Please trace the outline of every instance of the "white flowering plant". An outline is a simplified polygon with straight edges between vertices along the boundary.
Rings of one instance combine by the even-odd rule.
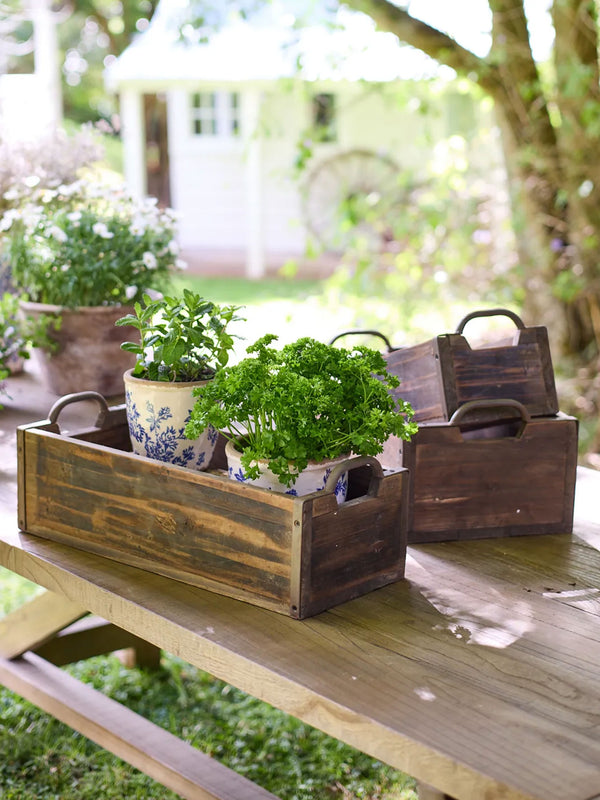
[[[172,209],[160,209],[153,198],[137,202],[120,186],[104,185],[81,180],[55,189],[45,188],[31,194],[26,204],[6,211],[0,219],[0,244],[10,263],[13,286],[31,301],[71,308],[83,306],[129,305],[141,300],[147,290],[163,291],[167,287],[172,270],[183,265],[177,257],[176,218]]]

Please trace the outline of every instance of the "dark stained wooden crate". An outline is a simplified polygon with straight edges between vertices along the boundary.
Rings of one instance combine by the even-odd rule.
[[[389,467],[409,469],[408,523],[408,544],[415,543],[535,534],[568,533],[572,531],[577,452],[578,423],[575,418],[561,414],[551,417],[531,417],[522,404],[512,400],[500,401],[472,401],[462,406],[448,423],[424,423],[410,442],[389,442],[381,463]],[[501,418],[488,426],[471,427],[469,417],[491,405]]]
[[[526,327],[517,315],[502,308],[469,313],[461,322],[456,332],[438,336],[420,345],[393,350],[386,356],[389,371],[401,378],[401,385],[397,391],[402,398],[409,401],[415,410],[415,418],[418,422],[447,421],[460,406],[472,400],[511,398],[521,402],[532,416],[549,416],[558,413],[558,403],[547,331],[545,327]],[[473,349],[463,334],[466,324],[474,317],[508,315],[517,326],[513,341]],[[487,415],[481,420],[491,419],[491,407],[478,413]]]
[[[460,322],[455,333],[439,335],[426,342],[413,346],[393,348],[384,335],[376,331],[363,332],[382,338],[388,347],[385,356],[389,371],[400,379],[402,385],[392,394],[410,402],[415,412],[415,421],[422,422],[447,421],[462,404],[471,400],[511,398],[521,402],[532,416],[544,416],[555,415],[559,408],[547,331],[546,327],[526,327],[517,315],[507,309],[491,309],[472,312]],[[516,325],[515,333],[510,341],[503,340],[484,347],[471,347],[463,332],[468,322],[477,317],[508,316]],[[494,407],[489,407],[478,412],[479,419],[471,418],[472,424],[493,421]],[[362,333],[356,330],[338,335],[334,340],[350,333]]]
[[[299,618],[307,617],[404,577],[406,551],[406,495],[408,486],[406,469],[384,475],[378,460],[358,458],[350,461],[348,501],[338,507],[334,494],[335,474],[324,491],[298,498],[239,483],[217,472],[197,472],[132,454],[124,406],[107,407],[102,396],[83,392],[58,400],[46,420],[18,428],[19,527],[30,533]],[[84,399],[98,401],[102,410],[94,426],[64,435],[57,422],[61,410],[68,404]],[[218,447],[212,467],[218,466],[223,451]]]

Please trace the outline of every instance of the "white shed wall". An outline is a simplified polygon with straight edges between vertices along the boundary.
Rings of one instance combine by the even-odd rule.
[[[445,100],[441,99],[438,115],[423,117],[418,111],[399,107],[386,89],[370,89],[350,84],[318,87],[297,85],[286,90],[277,84],[264,88],[235,86],[240,93],[242,108],[242,129],[240,137],[229,140],[192,135],[188,103],[191,92],[232,88],[192,84],[168,92],[169,153],[172,206],[180,213],[180,242],[184,250],[243,253],[251,246],[261,245],[267,262],[283,261],[287,258],[302,256],[306,249],[307,233],[304,225],[300,184],[293,174],[299,139],[310,123],[310,94],[321,91],[336,93],[338,141],[314,145],[314,154],[304,180],[312,167],[338,153],[357,148],[383,153],[391,157],[401,169],[425,167],[434,141],[449,134]],[[256,130],[249,111],[258,92],[260,99],[260,125]],[[260,137],[260,148],[254,147],[256,135]],[[260,202],[260,213],[256,212],[255,202]],[[251,168],[247,159],[252,148]],[[249,191],[249,180],[256,184]]]
[[[272,92],[264,95],[262,111],[263,155],[263,176],[264,240],[266,249],[271,252],[289,256],[302,254],[305,247],[305,235],[301,222],[301,207],[297,184],[293,176],[293,167],[298,137],[305,124],[304,109],[297,96],[297,92]]]
[[[193,136],[190,128],[188,102],[189,93],[183,89],[168,93],[169,152],[172,206],[180,213],[179,236],[182,247],[229,248],[243,248],[246,242],[245,184],[244,177],[244,150],[241,141],[226,142]]]

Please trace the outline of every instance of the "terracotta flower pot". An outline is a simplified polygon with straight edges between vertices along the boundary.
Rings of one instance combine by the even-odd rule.
[[[116,306],[82,307],[75,309],[69,309],[54,305],[21,301],[21,307],[25,313],[35,319],[43,315],[62,318],[60,328],[55,331],[51,325],[47,333],[49,339],[57,345],[53,351],[35,347],[32,354],[38,366],[42,380],[47,389],[59,396],[76,392],[90,390],[98,392],[106,397],[124,394],[123,373],[134,364],[135,356],[119,348],[122,342],[135,339],[137,331],[130,327],[116,327],[115,321],[133,310],[128,307]]]
[[[126,410],[133,452],[154,459],[198,470],[204,470],[208,467],[216,445],[218,434],[210,425],[197,440],[189,440],[185,435],[184,431],[196,398],[192,395],[195,387],[206,385],[209,381],[171,383],[149,380],[133,377],[129,369],[123,376],[126,393]]]
[[[278,478],[268,469],[266,461],[258,461],[262,473],[257,479],[249,479],[245,474],[240,462],[241,454],[234,446],[232,442],[227,442],[225,452],[227,460],[229,477],[240,482],[245,482],[277,492],[300,496],[323,490],[334,467],[348,459],[347,455],[329,461],[315,462],[309,462],[308,466],[301,472],[293,485],[288,487],[281,483]],[[336,484],[335,493],[338,504],[345,502],[348,484],[348,475],[347,471],[341,474]]]

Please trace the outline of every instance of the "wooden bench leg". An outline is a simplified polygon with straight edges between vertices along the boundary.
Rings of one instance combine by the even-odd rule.
[[[87,614],[87,610],[67,599],[53,592],[45,591],[0,620],[0,657],[8,659],[16,657],[45,643],[66,627]]]
[[[127,667],[139,666],[149,669],[158,669],[160,665],[160,648],[100,618],[90,615],[61,630],[50,640],[32,650],[38,655],[57,666],[61,666],[75,661],[109,653],[116,653],[122,663]]]
[[[0,619],[0,657],[8,659],[15,658],[30,650],[54,664],[59,666],[79,660],[120,650],[125,666],[140,666],[155,670],[160,664],[160,649],[140,638],[99,618],[89,615],[87,611],[69,600],[51,591],[45,591],[13,612]]]
[[[417,794],[418,800],[453,800],[450,796],[443,793],[433,787],[423,783],[419,782],[417,784]]]
[[[26,653],[21,657],[10,660],[0,658],[0,683],[20,695],[106,749],[123,759],[188,800],[278,800],[273,794],[234,772],[200,751],[89,686],[82,683],[64,671],[32,653]]]

